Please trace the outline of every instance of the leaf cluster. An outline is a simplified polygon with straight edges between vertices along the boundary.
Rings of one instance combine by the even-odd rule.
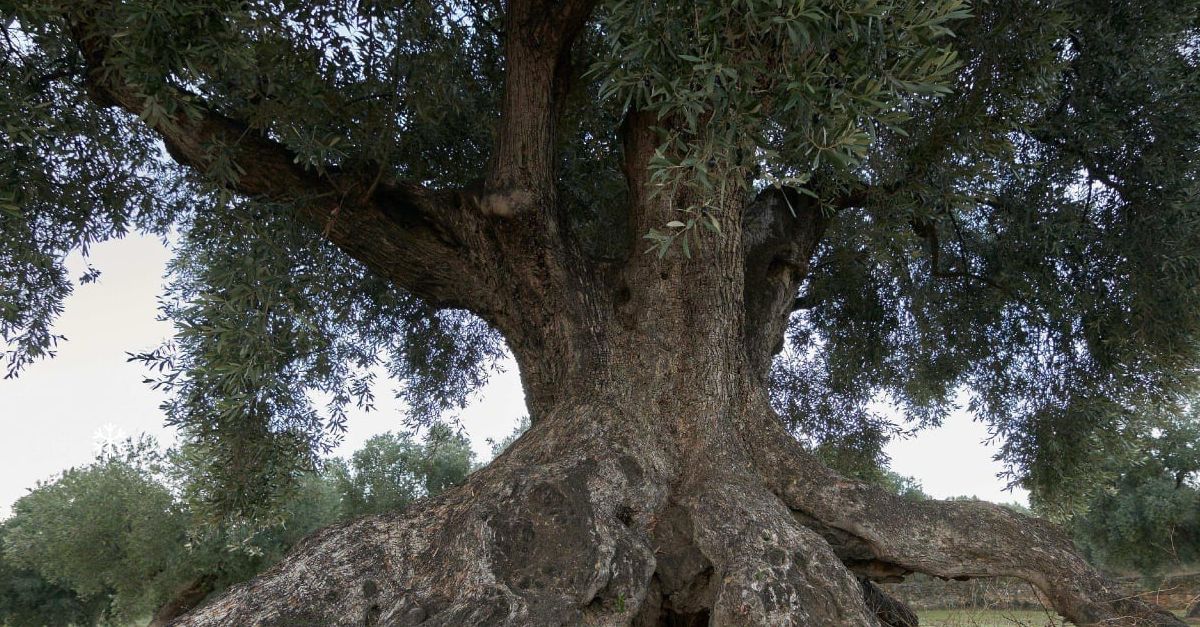
[[[732,2],[613,2],[606,5],[599,25],[612,49],[592,70],[605,81],[601,95],[623,101],[622,109],[646,110],[674,123],[659,154],[656,174],[668,181],[670,167],[686,167],[703,185],[711,163],[762,168],[762,172],[782,176],[817,170],[824,159],[848,168],[864,159],[878,129],[892,127],[907,118],[907,101],[919,96],[945,94],[956,65],[956,53],[948,47],[951,24],[968,16],[965,5],[955,0],[931,3],[818,1],[740,0]]]
[[[439,311],[396,288],[297,224],[288,208],[257,203],[230,203],[188,220],[169,271],[170,284],[161,302],[163,315],[176,323],[177,333],[169,345],[133,357],[157,372],[151,385],[171,393],[164,407],[168,422],[182,428],[206,480],[195,484],[217,510],[251,516],[256,508],[270,510],[272,501],[296,474],[316,467],[319,456],[336,444],[344,431],[348,408],[373,409],[375,380],[382,373],[400,384],[396,395],[406,403],[411,426],[426,425],[465,405],[470,394],[487,380],[490,364],[503,352],[499,336],[475,317],[456,311]]]
[[[903,134],[883,133],[864,164],[861,209],[840,212],[833,221],[799,299],[806,306],[792,318],[790,351],[777,364],[777,405],[808,430],[812,412],[839,418],[813,431],[836,437],[846,425],[877,425],[871,433],[888,431],[871,412],[875,402],[890,403],[917,426],[938,424],[961,392],[968,394],[972,409],[1002,442],[1001,457],[1010,464],[1011,478],[1054,502],[1085,493],[1105,455],[1151,432],[1158,417],[1195,391],[1200,327],[1197,254],[1200,249],[1200,121],[1194,114],[1200,101],[1200,5],[1194,2],[1033,2],[998,0],[974,5],[972,18],[954,29],[962,66],[951,94],[913,108]]]

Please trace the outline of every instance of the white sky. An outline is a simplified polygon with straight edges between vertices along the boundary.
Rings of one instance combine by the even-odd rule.
[[[66,468],[90,462],[101,439],[149,432],[165,444],[174,440],[172,431],[164,427],[158,406],[164,399],[141,382],[146,374],[139,364],[126,362],[126,353],[152,349],[173,333],[170,324],[156,320],[156,299],[169,253],[157,239],[135,236],[94,246],[89,262],[103,272],[98,282],[76,288],[54,329],[67,337],[56,357],[30,365],[17,379],[0,380],[0,518],[6,517],[13,502],[37,483]],[[968,494],[999,502],[1028,502],[1025,492],[1003,492],[1004,483],[995,476],[1002,468],[991,459],[995,449],[984,446],[987,430],[964,412],[957,412],[939,429],[923,432],[918,437],[888,446],[894,471],[918,478],[927,494],[941,498]],[[518,418],[526,413],[515,365],[509,362],[505,372],[496,375],[460,417],[480,458],[485,460],[489,454],[485,439],[507,436]],[[347,455],[376,433],[403,428],[400,406],[391,399],[390,389],[377,390],[378,412],[351,415],[348,434],[336,454]],[[71,265],[75,277],[82,273],[83,264],[76,257]]]

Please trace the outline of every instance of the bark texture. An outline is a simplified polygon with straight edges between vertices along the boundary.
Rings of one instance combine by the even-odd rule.
[[[174,624],[185,625],[263,624],[508,625],[916,625],[915,616],[869,582],[913,571],[944,577],[1019,575],[1045,591],[1060,613],[1079,625],[1183,625],[1173,615],[1126,596],[1083,563],[1058,529],[987,504],[958,503],[913,504],[819,470],[815,479],[788,479],[779,494],[763,486],[780,486],[774,476],[813,467],[814,461],[798,450],[790,466],[766,477],[715,453],[711,463],[684,469],[653,432],[628,427],[642,416],[598,402],[580,401],[547,414],[514,448],[463,486],[404,515],[368,518],[317,532],[274,569]],[[800,498],[820,498],[820,506],[799,507]]]
[[[286,148],[203,105],[155,126],[176,161],[205,172],[214,142],[225,146],[245,172],[232,187],[238,193],[297,203],[301,217],[351,255],[425,300],[470,309],[503,332],[520,365],[534,427],[506,453],[459,488],[402,513],[361,519],[319,531],[269,571],[171,624],[180,625],[711,625],[899,626],[915,624],[915,616],[869,582],[920,572],[942,577],[1017,576],[1039,586],[1062,615],[1081,625],[1183,625],[1167,613],[1127,597],[1084,563],[1065,536],[1052,526],[987,504],[906,501],[837,475],[818,463],[786,430],[767,402],[765,380],[805,273],[830,217],[797,192],[771,191],[752,199],[723,194],[716,209],[723,236],[706,236],[690,257],[634,254],[614,262],[588,259],[559,206],[555,184],[555,125],[571,79],[570,48],[593,6],[588,0],[506,2],[507,80],[490,165],[480,184],[446,192],[334,171],[321,178],[296,166]],[[652,195],[647,166],[668,121],[630,110],[621,130],[632,237],[677,219],[676,209],[697,201],[691,188]],[[83,55],[94,102],[139,113],[142,92],[107,61],[112,37],[91,20],[105,1],[57,2]]]

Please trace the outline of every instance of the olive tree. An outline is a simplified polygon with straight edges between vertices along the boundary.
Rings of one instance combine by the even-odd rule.
[[[906,500],[833,472],[812,453],[832,441],[850,442],[865,466],[898,426],[871,408],[889,400],[916,426],[938,424],[961,389],[1002,442],[1013,477],[1046,498],[1073,493],[1104,451],[1147,429],[1143,408],[1167,406],[1194,385],[1200,324],[1200,211],[1196,211],[1200,49],[1196,0],[786,0],[544,0],[395,2],[384,0],[4,0],[0,231],[1,331],[10,344],[10,370],[54,349],[51,323],[72,283],[61,263],[67,253],[131,230],[178,235],[163,311],[179,328],[173,343],[141,356],[171,394],[167,418],[207,454],[212,504],[251,515],[339,437],[350,406],[371,406],[374,374],[386,370],[421,423],[458,408],[507,348],[519,366],[532,428],[463,486],[402,512],[371,517],[315,534],[266,574],[192,613],[179,624],[899,624],[908,613],[887,611],[869,580],[924,573],[946,578],[1017,576],[1040,588],[1059,613],[1079,624],[1180,622],[1122,593],[1084,563],[1060,529],[986,503]]]
[[[1104,473],[1105,480],[1090,498],[1085,510],[1072,517],[1069,526],[1088,560],[1118,571],[1134,570],[1150,581],[1200,562],[1200,422],[1196,421],[1197,408],[1193,405],[1188,413],[1174,417],[1159,431],[1134,443],[1135,456],[1114,455]]]

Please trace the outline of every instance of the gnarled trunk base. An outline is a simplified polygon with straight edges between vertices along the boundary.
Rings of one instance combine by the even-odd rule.
[[[1063,615],[1081,625],[1184,625],[1170,614],[1123,596],[1077,557],[1064,536],[1051,526],[982,503],[910,503],[831,473],[812,458],[761,410],[741,416],[742,433],[735,439],[760,452],[745,460],[727,450],[708,457],[679,456],[643,416],[613,410],[611,406],[576,404],[549,414],[507,452],[461,487],[402,514],[368,517],[314,533],[277,566],[179,621],[176,625],[806,625],[873,625],[900,627],[916,624],[915,615],[867,581],[917,571],[943,577],[1020,576],[1040,587]]]

